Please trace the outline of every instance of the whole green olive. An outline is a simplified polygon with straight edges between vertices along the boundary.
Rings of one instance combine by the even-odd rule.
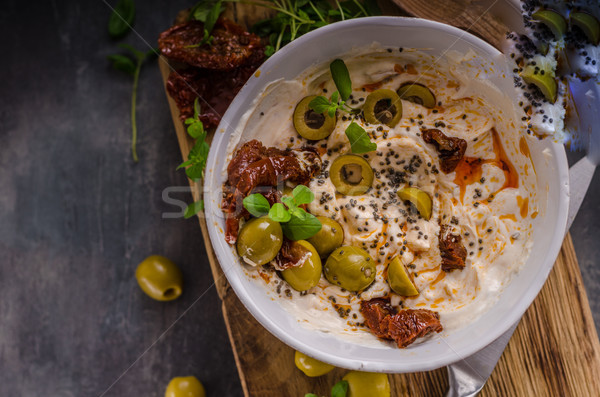
[[[239,256],[247,263],[253,266],[258,266],[263,265],[273,260],[281,248],[283,240],[283,233],[280,224],[266,216],[252,219],[245,223],[240,231],[237,242],[237,251]]]
[[[378,89],[369,94],[366,99],[363,110],[365,121],[370,124],[384,124],[390,127],[394,127],[400,120],[402,116],[402,106],[400,98],[397,93],[389,89]]]
[[[306,355],[296,350],[294,360],[296,367],[302,371],[306,375],[310,377],[316,377],[321,376],[329,372],[335,368],[334,366],[320,361]]]
[[[138,283],[140,287],[147,295],[156,300],[163,301],[169,301],[177,298],[182,294],[183,277],[181,272],[177,265],[167,258],[163,256],[156,255],[152,255],[143,260],[137,267],[135,274]]]
[[[330,218],[322,216],[318,216],[317,219],[321,222],[322,226],[321,230],[307,240],[307,241],[313,245],[321,257],[326,257],[334,250],[342,245],[344,238],[344,232],[341,225],[336,221]]]
[[[336,124],[336,116],[331,117],[326,112],[322,114],[317,113],[310,108],[309,105],[312,100],[318,96],[312,95],[304,98],[298,103],[294,111],[293,118],[293,123],[295,128],[299,135],[309,140],[319,140],[328,137],[332,132]]]
[[[176,377],[171,380],[168,385],[165,393],[165,397],[205,397],[206,393],[204,388],[201,382],[194,376],[189,376],[187,377]]]
[[[325,276],[330,283],[337,285],[349,291],[355,292],[363,290],[367,287],[374,281],[376,274],[376,265],[374,261],[364,249],[353,246],[343,246],[333,251],[327,260],[324,268]]]
[[[389,385],[388,375],[383,373],[375,373],[354,371],[350,371],[342,379],[348,382],[348,393],[347,397],[390,397],[391,393],[390,384]]]
[[[372,168],[367,160],[360,156],[352,154],[342,155],[336,158],[331,165],[329,173],[330,179],[338,192],[342,194],[353,196],[361,195],[367,192],[373,183],[374,175]]]
[[[320,279],[322,270],[322,264],[319,255],[314,247],[308,242],[304,240],[299,240],[291,243],[299,244],[304,248],[309,256],[305,260],[303,264],[299,266],[289,268],[282,271],[282,276],[288,283],[293,288],[298,291],[305,291],[317,285]]]

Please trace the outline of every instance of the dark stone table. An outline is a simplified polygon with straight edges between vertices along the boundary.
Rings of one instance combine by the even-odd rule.
[[[0,18],[0,47],[3,53],[3,80],[0,84],[0,370],[0,396],[163,396],[166,385],[172,376],[194,375],[203,381],[210,396],[241,396],[241,388],[197,221],[161,217],[174,208],[163,201],[163,192],[167,187],[188,186],[183,172],[174,170],[181,160],[156,60],[147,64],[141,72],[138,106],[139,163],[135,165],[130,156],[129,108],[132,79],[110,68],[105,56],[119,51],[116,42],[108,38],[106,25],[111,10],[101,1],[26,2],[13,0],[4,2]],[[600,324],[599,210],[600,178],[597,174],[572,233],[596,322]],[[141,292],[133,276],[137,263],[150,254],[164,254],[181,266],[186,281],[182,298],[170,303],[155,302]],[[150,1],[139,2],[135,28],[139,35],[131,34],[123,40],[141,49],[156,45],[157,34],[168,27],[178,11],[190,5],[191,1]],[[181,192],[171,196],[190,202],[189,193]]]

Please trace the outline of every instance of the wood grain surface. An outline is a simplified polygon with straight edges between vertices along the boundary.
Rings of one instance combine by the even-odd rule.
[[[571,238],[567,235],[555,265],[543,289],[526,313],[482,392],[481,396],[598,396],[600,392],[600,345],[579,270]],[[222,302],[222,310],[232,345],[242,385],[246,396],[303,396],[307,391],[327,396],[331,387],[346,371],[339,368],[320,378],[305,377],[293,364],[294,351],[265,330],[249,313],[241,303],[226,281],[210,243],[205,220],[198,217],[217,290]],[[446,369],[427,372],[390,375],[393,396],[443,396],[448,386]],[[185,160],[193,144],[179,120],[179,113],[173,100],[167,95],[182,156]],[[436,15],[420,1],[402,1],[404,10],[423,16],[426,10],[433,19]],[[252,11],[238,7],[228,11],[230,16],[247,23],[253,21]],[[162,58],[159,63],[164,81],[170,72],[168,63]],[[199,199],[197,186],[190,180],[195,200]],[[426,2],[431,7],[440,2],[436,0]],[[385,12],[399,15],[402,11],[390,12]]]

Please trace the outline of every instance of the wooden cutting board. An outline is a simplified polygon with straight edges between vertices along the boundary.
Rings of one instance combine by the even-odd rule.
[[[582,280],[570,235],[566,236],[558,258],[546,284],[521,321],[498,364],[482,392],[481,396],[600,396],[600,345]],[[319,378],[308,378],[294,366],[294,351],[264,329],[248,312],[230,287],[220,267],[211,245],[205,220],[199,216],[200,225],[217,291],[222,303],[223,313],[245,395],[265,397],[302,396],[309,392],[328,396],[331,388],[347,371],[339,368]],[[434,19],[460,26],[471,26],[474,18],[466,13],[464,8],[448,7],[451,2],[429,1],[411,1],[395,0],[404,10],[397,9],[392,3],[380,3],[385,14],[396,15],[407,14]],[[446,370],[442,368],[435,371],[389,375],[393,396],[444,396],[448,385]],[[176,133],[183,159],[186,160],[193,143],[179,119],[179,113],[174,101],[167,95]],[[258,15],[265,17],[264,10],[239,5],[227,11],[230,17],[245,25],[254,22]],[[161,58],[159,63],[164,82],[171,71],[166,59]],[[198,185],[190,181],[195,201],[199,199]],[[489,26],[482,25],[476,29],[498,29],[493,20]],[[456,1],[463,4],[466,0]]]

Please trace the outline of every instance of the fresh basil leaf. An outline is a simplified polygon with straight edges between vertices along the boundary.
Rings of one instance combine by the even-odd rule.
[[[268,201],[262,194],[256,193],[247,196],[243,200],[243,205],[249,213],[256,217],[260,217],[269,214],[270,206]]]
[[[280,223],[284,222],[288,222],[291,218],[291,216],[282,203],[274,203],[270,210],[269,211],[269,217],[273,220]]]
[[[290,208],[297,207],[293,198],[288,196],[283,196],[281,199],[282,202],[289,208]]]
[[[329,108],[327,112],[328,112],[329,117],[334,117],[337,109],[337,105],[336,107],[335,105],[330,107]]]
[[[211,9],[206,19],[204,26],[205,32],[211,33],[214,27],[214,26],[218,19],[220,14],[224,11],[224,7],[222,7],[222,2],[223,1],[219,0]]]
[[[296,205],[309,204],[314,200],[314,195],[312,191],[306,186],[300,184],[293,189],[292,194]]]
[[[349,140],[351,145],[351,149],[352,153],[360,154],[369,152],[377,150],[377,145],[371,141],[368,135],[364,129],[356,123],[352,122],[347,128],[345,132]]]
[[[335,384],[331,390],[331,397],[345,397],[347,396],[348,388],[348,382],[344,380],[342,380]]]
[[[306,219],[308,213],[303,209],[298,207],[291,207],[289,210],[290,214],[302,220]]]
[[[199,98],[197,97],[194,101],[194,114],[193,118],[194,120],[198,120],[201,109],[199,102]]]
[[[191,179],[195,181],[202,178],[204,169],[204,164],[199,163],[195,163],[190,166],[190,167],[186,168],[186,175]]]
[[[188,127],[187,130],[188,135],[193,138],[196,139],[204,140],[206,134],[202,122],[194,120]]]
[[[329,100],[326,97],[322,96],[318,96],[312,100],[309,104],[310,108],[317,113],[321,114],[328,110],[331,104]]]
[[[313,393],[306,393],[304,397],[317,397],[319,396]]]
[[[367,12],[368,15],[374,16],[378,16],[382,14],[381,9],[380,10],[378,3],[377,5],[377,0],[364,0],[364,7]]]
[[[133,0],[119,0],[110,16],[108,24],[108,29],[109,35],[113,38],[119,38],[126,34],[131,28],[135,18],[135,5]]]
[[[330,65],[330,70],[335,84],[338,90],[343,101],[347,101],[352,92],[352,85],[350,77],[349,72],[343,60],[339,59],[335,59]]]
[[[132,46],[126,43],[120,43],[119,42],[118,47],[125,49],[131,52],[135,57],[138,61],[142,61],[146,58],[146,54],[143,52],[138,50]]]
[[[178,169],[186,167],[189,165],[190,165],[194,162],[193,161],[192,159],[188,159],[188,160],[180,164],[176,169]]]
[[[313,215],[309,213],[306,213],[306,219],[301,219],[295,216],[291,217],[290,221],[280,224],[286,237],[291,240],[301,240],[309,238],[316,234],[320,230],[322,226],[320,221]]]
[[[111,63],[114,68],[118,70],[126,73],[133,76],[135,74],[136,66],[133,60],[127,56],[117,54],[113,55],[106,56]]]
[[[331,96],[331,103],[336,104],[338,104],[339,100],[339,95],[340,95],[338,91],[335,91]]]
[[[195,215],[204,209],[204,204],[203,200],[199,200],[199,201],[189,204],[186,208],[184,214],[184,218],[187,219]]]

